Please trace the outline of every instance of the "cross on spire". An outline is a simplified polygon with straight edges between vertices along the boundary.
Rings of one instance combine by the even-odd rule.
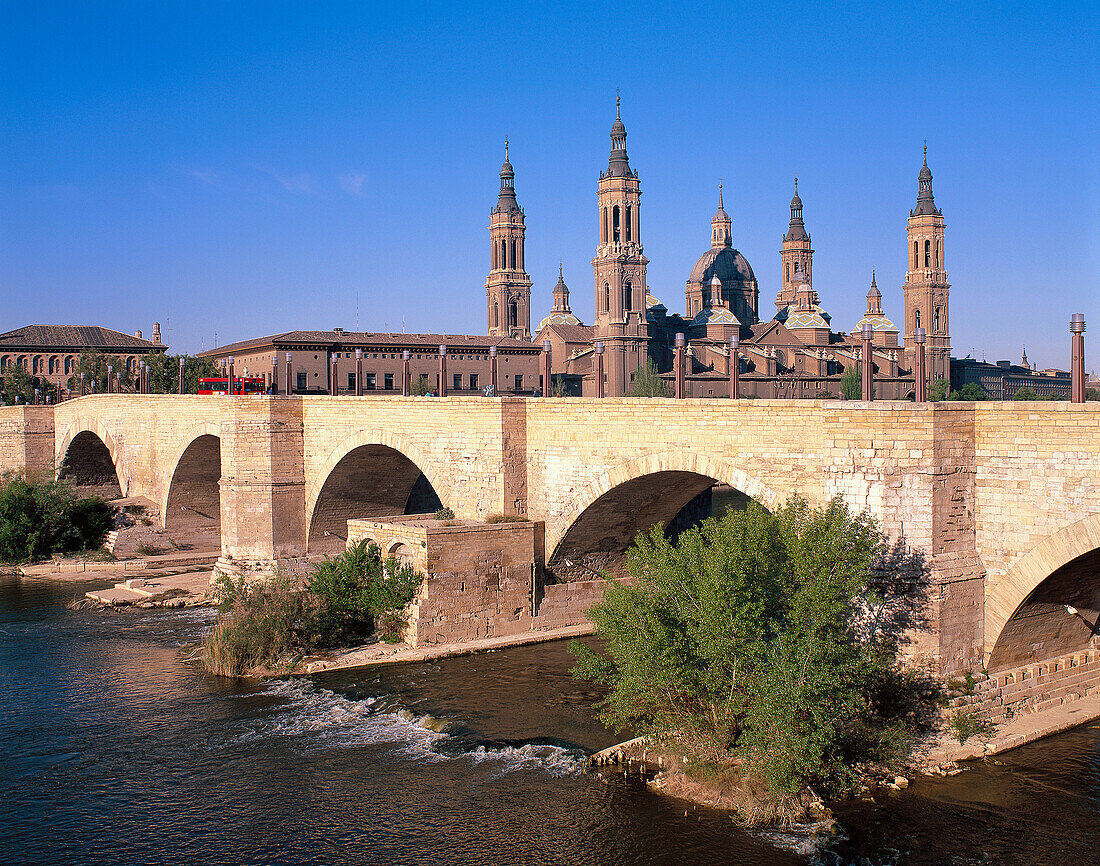
[[[720,177],[720,181],[718,186],[719,198],[719,209],[724,209],[722,191],[723,186],[722,184],[722,180]]]
[[[621,119],[620,114],[620,102],[621,98],[620,91],[617,87],[616,94],[616,115],[617,119]]]

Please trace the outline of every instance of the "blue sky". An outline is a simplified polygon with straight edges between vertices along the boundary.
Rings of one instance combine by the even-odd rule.
[[[869,11],[861,4],[532,4],[212,3],[54,4],[2,3],[0,71],[0,329],[31,323],[96,323],[130,332],[163,322],[173,349],[188,351],[293,328],[356,327],[364,329],[484,333],[489,211],[495,202],[504,136],[510,137],[518,198],[528,217],[527,262],[534,286],[535,323],[549,309],[560,257],[577,315],[592,318],[597,174],[606,165],[616,89],[621,87],[630,158],[642,182],[642,228],[651,290],[673,311],[683,311],[684,280],[707,246],[720,177],[737,247],[750,260],[761,286],[761,314],[771,315],[795,172],[815,250],[814,284],[837,329],[849,330],[862,313],[873,266],[888,315],[900,322],[906,217],[915,200],[922,141],[927,138],[937,203],[945,213],[954,354],[1018,359],[1022,344],[1039,365],[1068,367],[1068,315],[1084,311],[1092,332],[1100,335],[1099,17],[1093,4],[897,3]]]

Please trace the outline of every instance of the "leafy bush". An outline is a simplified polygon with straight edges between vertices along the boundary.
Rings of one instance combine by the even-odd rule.
[[[1038,399],[1038,395],[1035,390],[1029,387],[1020,387],[1013,395],[1012,399],[1015,401],[1032,401]]]
[[[977,712],[968,712],[960,709],[952,713],[948,721],[952,732],[960,744],[964,744],[973,736],[990,737],[996,728],[991,722],[980,717]]]
[[[439,520],[451,520],[455,519],[455,515],[452,509],[446,507],[442,507],[433,513],[433,518]]]
[[[363,540],[338,556],[321,561],[304,584],[279,573],[267,581],[248,583],[242,578],[219,577],[214,590],[219,603],[219,620],[203,640],[202,661],[209,672],[225,676],[238,676],[254,669],[284,670],[293,668],[300,657],[316,650],[348,645],[377,631],[384,641],[399,641],[405,624],[403,611],[416,595],[424,577],[393,559],[382,560],[378,547]]]
[[[112,508],[103,500],[96,497],[75,500],[70,489],[64,482],[28,480],[12,473],[5,473],[0,480],[0,560],[13,563],[31,562],[47,558],[53,554],[98,548],[112,524]]]
[[[903,547],[886,545],[869,515],[852,515],[839,498],[820,510],[795,497],[774,515],[755,504],[681,534],[674,547],[659,526],[637,538],[626,559],[634,585],[608,583],[603,599],[589,613],[606,645],[602,654],[575,642],[576,675],[605,683],[611,691],[599,707],[605,723],[677,741],[677,749],[696,761],[726,764],[735,759],[777,795],[798,791],[808,783],[844,782],[847,764],[870,755],[876,760],[903,750],[924,684],[895,668],[902,634],[918,620],[928,573],[922,560],[904,556]]]
[[[840,381],[841,394],[845,400],[859,400],[862,395],[862,379],[859,371],[854,365],[847,368],[842,375]]]
[[[946,379],[937,379],[933,384],[928,396],[930,402],[939,402],[946,400],[949,384]]]

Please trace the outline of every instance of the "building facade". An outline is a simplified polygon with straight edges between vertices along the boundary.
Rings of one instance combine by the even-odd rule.
[[[525,216],[517,201],[514,186],[514,171],[508,157],[508,144],[506,140],[505,147],[505,159],[500,172],[500,188],[497,204],[490,213],[491,269],[486,281],[486,291],[488,334],[526,340],[531,339],[531,280],[525,270]]]
[[[509,337],[485,336],[347,332],[338,328],[331,331],[293,331],[234,343],[198,354],[223,365],[233,358],[234,375],[263,377],[268,388],[285,394],[288,357],[290,368],[292,394],[333,393],[333,369],[337,394],[356,393],[357,350],[362,352],[363,391],[365,395],[402,393],[404,352],[409,351],[410,380],[414,389],[440,393],[440,344],[447,347],[445,381],[447,394],[482,395],[491,385],[491,349],[496,349],[497,396],[528,395],[540,390],[540,348],[530,342]]]
[[[31,375],[44,378],[54,385],[63,385],[74,373],[82,353],[95,352],[118,358],[122,365],[132,374],[136,373],[141,360],[151,355],[165,353],[168,347],[162,342],[160,324],[154,323],[151,341],[144,339],[141,330],[132,335],[99,326],[47,325],[30,325],[0,334],[0,371],[21,368]]]

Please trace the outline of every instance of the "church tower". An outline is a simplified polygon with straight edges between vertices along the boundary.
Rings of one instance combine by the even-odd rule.
[[[797,177],[794,178],[794,194],[790,205],[791,213],[788,231],[783,239],[781,252],[783,273],[782,288],[776,298],[776,308],[780,312],[796,301],[795,296],[799,286],[805,284],[812,288],[812,252],[810,235],[806,232],[802,215],[803,206],[797,190]],[[815,293],[813,303],[819,303]]]
[[[516,199],[514,187],[514,172],[508,156],[508,141],[505,145],[505,159],[500,172],[501,185],[497,205],[493,208],[489,227],[491,246],[491,270],[486,282],[488,334],[530,340],[530,309],[531,281],[525,270],[524,248],[525,240],[525,216]]]
[[[598,190],[599,246],[592,262],[595,279],[596,339],[604,342],[606,350],[607,396],[622,396],[626,391],[631,373],[645,364],[648,353],[648,327],[646,317],[646,260],[640,238],[640,186],[637,173],[630,168],[626,148],[626,129],[621,119],[618,96],[616,102],[616,118],[610,134],[612,146],[607,170],[599,175]]]
[[[905,320],[904,325],[905,352],[908,365],[912,370],[916,328],[923,328],[927,336],[927,366],[929,387],[940,379],[950,381],[949,286],[944,265],[944,223],[942,212],[935,207],[932,186],[932,174],[927,165],[927,149],[925,145],[923,166],[919,173],[917,202],[908,219],[908,268],[904,289]]]

